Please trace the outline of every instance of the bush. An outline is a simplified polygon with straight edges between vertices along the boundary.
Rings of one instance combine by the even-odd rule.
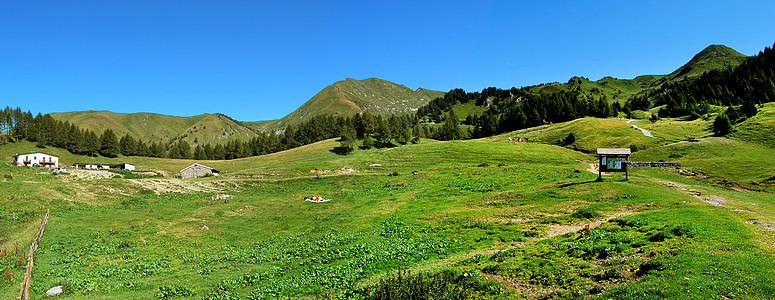
[[[366,289],[366,294],[364,299],[424,299],[474,299],[474,295],[477,290],[487,290],[491,287],[480,278],[477,273],[462,272],[450,270],[446,270],[438,273],[420,273],[412,274],[407,271],[400,271],[390,277],[383,279],[376,285]]]
[[[157,298],[166,299],[174,297],[178,297],[193,296],[194,292],[186,287],[181,286],[172,284],[172,285],[159,286],[155,295]]]
[[[569,217],[580,219],[592,219],[594,218],[602,216],[591,208],[582,208],[571,214],[571,216]]]

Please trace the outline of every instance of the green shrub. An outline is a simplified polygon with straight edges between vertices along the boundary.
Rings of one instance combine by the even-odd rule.
[[[157,290],[155,297],[163,299],[168,299],[174,297],[178,297],[193,296],[194,292],[189,288],[177,285],[172,284],[170,285],[160,286]]]
[[[493,284],[481,279],[478,273],[449,270],[436,273],[419,273],[413,274],[407,271],[400,271],[393,275],[381,280],[374,286],[363,289],[364,299],[376,300],[387,299],[451,299],[455,300],[460,299],[478,299],[477,295],[479,291],[495,291],[496,289]]]
[[[570,215],[570,217],[578,219],[591,219],[596,218],[602,216],[591,208],[582,208]]]

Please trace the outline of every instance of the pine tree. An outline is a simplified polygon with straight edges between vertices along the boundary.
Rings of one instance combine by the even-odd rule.
[[[333,152],[340,154],[346,154],[350,153],[354,150],[357,141],[356,137],[357,133],[355,129],[351,127],[346,126],[341,128],[340,133],[340,138],[337,140],[340,144],[340,146],[335,148]]]
[[[725,113],[721,113],[723,114],[718,115],[714,121],[713,128],[713,130],[716,135],[723,136],[731,132],[732,126],[732,125],[729,119]]]
[[[100,144],[99,153],[104,156],[114,158],[112,157],[117,157],[120,153],[120,148],[118,140],[114,132],[110,129],[106,129],[100,138]]]
[[[390,145],[393,137],[390,127],[386,123],[380,116],[376,116],[376,130],[374,134],[374,138],[375,138],[379,147],[385,147]]]
[[[461,134],[460,130],[458,126],[458,121],[454,111],[450,111],[450,113],[444,118],[444,122],[440,130],[439,135],[439,139],[444,140],[457,140],[461,138]]]
[[[121,155],[122,154],[128,156],[136,155],[137,151],[136,150],[136,143],[133,137],[131,136],[127,133],[126,135],[121,138],[119,142]]]

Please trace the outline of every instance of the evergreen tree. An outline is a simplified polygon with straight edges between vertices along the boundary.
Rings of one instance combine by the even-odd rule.
[[[112,157],[110,158],[117,157],[120,153],[120,148],[118,140],[114,132],[110,129],[106,129],[100,138],[100,146],[99,151],[100,155],[107,157]]]
[[[193,155],[195,160],[207,160],[208,158],[204,150],[202,145],[197,145],[194,150],[194,154]]]
[[[180,139],[175,142],[172,145],[169,152],[169,157],[175,159],[187,159],[191,157],[191,147],[184,140]]]
[[[723,114],[718,115],[714,121],[713,126],[713,130],[716,135],[723,136],[731,132],[732,126],[732,125],[729,119],[725,113],[721,113]]]
[[[340,154],[347,154],[352,152],[355,148],[357,140],[356,135],[357,137],[357,133],[354,127],[345,126],[340,129],[340,138],[337,140],[340,144],[340,146],[335,148],[333,152]]]
[[[93,156],[97,154],[97,153],[100,149],[100,138],[93,131],[87,130],[86,130],[84,135],[85,147],[85,154],[87,154]]]
[[[567,137],[562,141],[562,145],[564,146],[568,146],[574,144],[576,140],[575,135],[574,137],[573,133],[569,133]]]
[[[166,152],[166,148],[162,143],[161,141],[153,142],[150,148],[150,154],[152,157],[163,158],[167,157]]]
[[[458,121],[454,111],[450,111],[450,113],[444,118],[444,122],[437,137],[442,140],[457,140],[461,138],[461,132],[458,126]]]
[[[390,128],[380,116],[376,116],[376,130],[374,134],[374,138],[375,138],[379,147],[385,147],[390,145],[393,138],[392,133]]]
[[[127,133],[126,135],[121,138],[119,142],[121,155],[122,154],[128,156],[136,155],[137,154],[136,147],[136,143],[133,137],[131,136]]]

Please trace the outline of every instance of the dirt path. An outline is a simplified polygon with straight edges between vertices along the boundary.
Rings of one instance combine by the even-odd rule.
[[[588,171],[595,174],[598,174],[598,164],[592,163],[590,163],[589,166],[589,168],[585,169]]]
[[[128,181],[139,185],[146,189],[154,191],[157,195],[163,193],[182,193],[187,194],[191,193],[208,192],[221,193],[230,188],[217,181],[187,181],[179,179],[131,179]]]
[[[752,215],[756,215],[756,212],[734,206],[731,201],[718,195],[704,194],[691,186],[670,181],[660,180],[655,180],[653,181],[668,187],[685,193],[703,201],[711,205],[725,208],[737,212],[744,212]],[[754,218],[747,220],[747,224],[755,225],[767,232],[775,231],[775,226]],[[775,241],[768,241],[768,243],[775,245]]]
[[[626,123],[631,125],[632,127],[641,131],[645,136],[653,138],[657,138],[651,134],[651,132],[645,129],[639,127],[633,124],[629,124],[634,120],[632,119],[631,119],[626,122]]]

